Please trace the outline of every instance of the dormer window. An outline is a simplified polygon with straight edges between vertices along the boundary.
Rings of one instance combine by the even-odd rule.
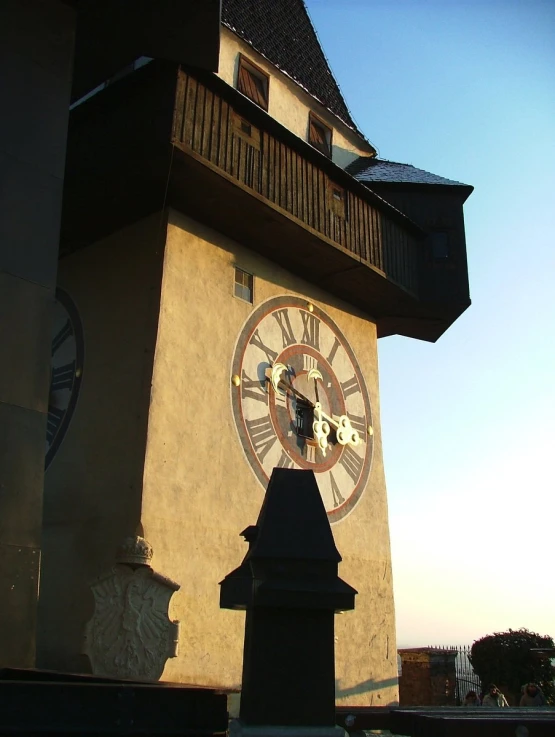
[[[237,89],[267,112],[268,106],[269,76],[245,57],[240,54],[237,84]]]
[[[313,113],[309,113],[309,143],[329,158],[332,158],[332,130],[327,126],[318,118]]]

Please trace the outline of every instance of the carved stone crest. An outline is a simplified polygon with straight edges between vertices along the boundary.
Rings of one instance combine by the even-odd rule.
[[[118,551],[117,564],[90,584],[95,601],[95,611],[86,628],[84,649],[90,660],[94,674],[119,678],[155,681],[161,677],[167,658],[177,656],[179,622],[170,620],[168,614],[169,602],[174,592],[180,588],[177,583],[157,573],[147,564],[152,559],[152,548],[143,537],[127,538]]]

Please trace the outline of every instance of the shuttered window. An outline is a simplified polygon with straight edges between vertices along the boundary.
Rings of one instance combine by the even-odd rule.
[[[332,130],[329,128],[311,113],[309,114],[309,143],[319,150],[323,154],[330,158],[332,157]]]
[[[239,63],[238,78],[238,82],[237,86],[240,92],[247,96],[264,110],[268,110],[268,99],[269,77],[245,58],[240,56]]]

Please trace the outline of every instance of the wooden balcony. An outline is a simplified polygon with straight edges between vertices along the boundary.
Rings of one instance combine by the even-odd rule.
[[[380,335],[401,333],[434,341],[456,319],[447,305],[427,305],[430,295],[422,294],[425,283],[425,232],[401,212],[360,184],[308,144],[292,134],[255,105],[215,77],[202,79],[180,70],[178,79],[172,141],[182,155],[181,161],[186,173],[177,179],[173,194],[181,197],[185,209],[266,256],[360,308],[377,320]]]
[[[460,289],[438,290],[437,265],[431,267],[426,256],[426,233],[405,215],[356,180],[215,75],[155,62],[101,93],[76,110],[70,125],[64,211],[64,239],[83,244],[77,228],[88,237],[122,223],[127,209],[127,220],[168,203],[362,310],[377,322],[379,336],[398,333],[426,340],[436,340],[469,305],[466,284],[466,259]]]

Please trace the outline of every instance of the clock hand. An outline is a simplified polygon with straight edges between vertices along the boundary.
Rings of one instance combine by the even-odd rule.
[[[314,413],[313,432],[314,438],[317,442],[323,456],[325,456],[328,445],[328,436],[331,430],[329,423],[323,418],[323,413],[321,409],[321,405],[318,401],[314,407]]]
[[[290,391],[298,398],[304,403],[313,408],[315,406],[313,402],[304,395],[293,386],[293,385],[281,380],[278,385],[286,389],[284,390]]]
[[[314,408],[315,405],[313,401],[308,398],[298,390],[290,383],[285,382],[281,379],[280,383],[293,393],[299,398],[311,407]],[[323,377],[319,370],[315,369],[310,369],[308,373],[308,379],[314,378],[316,386],[316,401],[319,402],[318,395],[318,391],[316,382],[317,378],[323,381]]]
[[[315,388],[316,402],[320,402],[319,401],[317,382],[317,378],[323,381],[323,377],[321,373],[318,369],[313,368],[308,371],[307,377],[309,381],[312,377],[315,382]],[[314,402],[305,396],[294,387],[290,383],[285,385],[298,397],[306,403],[311,407],[314,408],[315,406]]]
[[[310,407],[314,407],[314,403],[298,390],[289,382],[284,381],[281,377],[282,372],[287,371],[287,367],[282,363],[275,363],[271,369],[266,369],[266,375],[269,379],[276,393],[277,393],[279,388],[292,393],[304,402]]]
[[[323,377],[321,373],[318,369],[313,368],[308,371],[308,381],[312,378],[314,379],[315,391],[316,402],[319,402],[318,384],[317,379],[323,381]]]
[[[317,400],[315,404],[299,391],[289,382],[284,381],[280,376],[288,368],[282,363],[276,363],[271,369],[267,369],[267,376],[270,380],[275,391],[281,388],[285,391],[289,391],[309,406],[313,408],[315,419],[313,423],[313,430],[314,436],[324,456],[328,445],[328,437],[331,431],[330,424],[336,428],[336,437],[339,444],[357,446],[362,442],[358,431],[353,428],[347,415],[341,415],[337,419],[324,412],[321,404],[318,400],[317,385],[317,378],[323,379],[322,374],[316,369],[311,369],[308,373],[308,378],[314,378],[316,389]]]
[[[352,427],[351,423],[347,415],[342,415],[337,418],[327,415],[322,409],[320,401],[315,403],[314,407],[315,421],[313,425],[313,432],[320,445],[320,438],[323,431],[322,422],[333,425],[336,429],[336,437],[339,444],[357,446],[362,442],[358,431]]]
[[[266,369],[266,376],[270,381],[276,394],[278,390],[278,386],[281,381],[281,374],[285,371],[287,371],[287,367],[282,363],[276,363],[270,368]]]
[[[345,445],[349,444],[355,447],[359,445],[362,441],[357,430],[353,428],[347,415],[341,415],[339,419],[338,427],[336,429],[336,438],[341,445]]]

